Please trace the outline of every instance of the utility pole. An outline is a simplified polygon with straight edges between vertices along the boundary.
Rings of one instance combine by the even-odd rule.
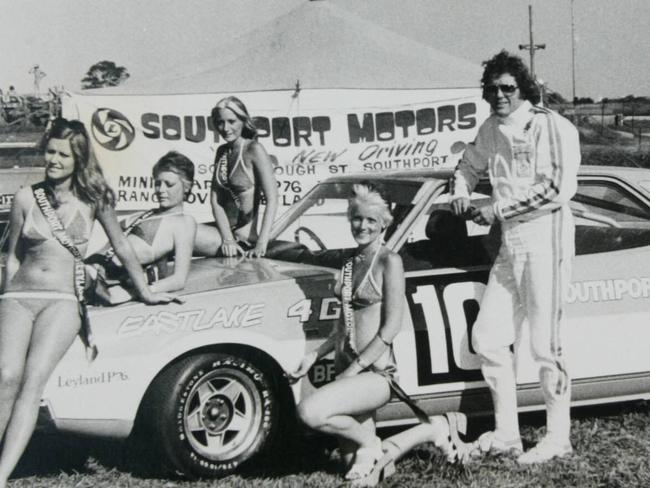
[[[535,75],[534,62],[534,55],[535,51],[541,49],[545,49],[546,45],[544,44],[534,44],[533,28],[532,11],[532,5],[528,5],[529,21],[529,44],[519,44],[519,50],[529,50],[531,76],[536,79]]]
[[[576,94],[575,77],[575,55],[576,51],[575,44],[575,34],[574,11],[574,0],[571,0],[571,34],[572,56],[572,99],[575,105]]]

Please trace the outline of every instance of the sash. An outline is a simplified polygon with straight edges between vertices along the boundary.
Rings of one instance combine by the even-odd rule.
[[[83,261],[83,257],[67,233],[63,224],[54,209],[53,203],[50,196],[45,189],[43,183],[32,185],[32,190],[35,200],[46,219],[50,227],[52,233],[56,240],[72,254],[74,258],[74,289],[78,302],[81,325],[80,336],[86,349],[86,356],[89,361],[93,361],[99,353],[93,337],[87,311],[87,306],[84,295],[85,283],[85,266]]]
[[[346,330],[346,341],[358,359],[359,354],[356,348],[356,344],[355,340],[356,332],[354,313],[352,302],[352,281],[354,261],[354,257],[350,257],[345,263],[342,270],[342,286],[341,290],[342,312],[344,323]],[[429,417],[417,404],[399,385],[393,376],[384,374],[371,365],[366,369],[375,372],[385,377],[389,384],[390,388],[400,400],[404,402],[412,411],[421,423],[430,423]]]
[[[230,185],[229,179],[228,158],[228,152],[226,149],[217,162],[215,170],[215,177],[219,186],[228,191],[232,199],[235,203],[238,209],[242,208],[239,196],[234,193]],[[241,155],[241,147],[240,149],[240,153],[237,158],[236,163]]]
[[[133,222],[126,227],[123,232],[124,236],[128,236],[133,230],[136,227],[143,221],[147,219],[156,212],[152,209],[142,213],[138,217],[133,220]],[[115,251],[113,247],[109,247],[109,248],[104,254],[104,260],[108,262],[114,257]]]
[[[353,263],[354,257],[350,257],[345,263],[342,270],[342,285],[341,292],[342,310],[343,318],[346,330],[346,340],[352,351],[358,355],[358,352],[356,348],[356,331],[353,306],[352,305],[352,296],[353,292],[352,287],[352,283]]]

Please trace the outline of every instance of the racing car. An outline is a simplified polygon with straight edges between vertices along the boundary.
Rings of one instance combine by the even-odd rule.
[[[500,238],[498,225],[484,228],[451,215],[448,195],[450,171],[436,170],[340,176],[322,182],[274,223],[267,258],[194,258],[186,287],[181,292],[184,303],[149,306],[133,301],[112,307],[91,306],[90,317],[100,355],[88,363],[81,340],[75,342],[53,373],[42,398],[41,423],[65,432],[123,438],[138,432],[169,470],[191,477],[225,476],[270,449],[295,420],[295,407],[302,397],[335,377],[332,357],[324,357],[299,383],[291,384],[286,373],[295,370],[304,354],[328,336],[342,312],[333,291],[343,256],[355,247],[345,212],[351,185],[361,180],[379,181],[387,188],[395,218],[385,235],[386,245],[402,256],[406,276],[405,315],[394,345],[401,386],[430,415],[456,409],[471,415],[488,414],[493,407],[469,338]],[[650,171],[584,165],[580,170],[578,191],[571,204],[576,223],[576,256],[572,284],[567,294],[566,351],[573,383],[572,405],[650,398],[650,360],[646,344],[650,306]],[[544,404],[530,352],[522,348],[518,365],[518,398],[521,411],[542,409]],[[377,412],[379,427],[415,422],[410,409],[396,399]],[[489,199],[489,182],[482,181],[471,196],[475,206]]]

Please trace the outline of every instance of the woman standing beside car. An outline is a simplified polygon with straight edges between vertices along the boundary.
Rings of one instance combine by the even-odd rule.
[[[0,488],[4,488],[34,429],[41,396],[48,378],[80,330],[89,351],[96,353],[88,325],[83,294],[85,276],[82,258],[85,253],[91,229],[96,218],[101,223],[118,255],[124,264],[142,300],[148,303],[165,303],[174,299],[173,295],[152,293],[145,282],[142,270],[130,246],[122,234],[114,212],[114,194],[108,186],[92,153],[87,133],[82,123],[74,120],[56,119],[44,137],[45,166],[45,180],[33,186],[20,189],[15,195],[11,209],[9,247],[0,300],[0,437],[4,436],[0,462]]]

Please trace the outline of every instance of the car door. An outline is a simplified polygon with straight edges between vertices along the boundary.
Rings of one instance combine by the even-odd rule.
[[[451,214],[446,194],[435,196],[396,245],[404,265],[406,281],[406,310],[404,327],[395,340],[394,347],[398,367],[400,384],[408,394],[413,395],[428,413],[433,414],[449,410],[486,411],[490,409],[488,394],[481,376],[479,360],[470,343],[471,329],[479,309],[479,303],[487,282],[490,267],[499,245],[499,236],[488,227],[482,227]],[[396,417],[407,413],[396,405],[393,411],[380,418],[390,421],[391,413]],[[490,198],[484,193],[475,193],[472,198],[476,206]]]
[[[573,384],[573,402],[591,402],[646,396],[650,389],[650,357],[647,344],[650,307],[650,206],[646,196],[622,178],[595,174],[580,177],[576,196],[571,203],[576,225],[576,258],[574,262],[572,281],[566,295],[567,326],[565,332],[565,348]]]

